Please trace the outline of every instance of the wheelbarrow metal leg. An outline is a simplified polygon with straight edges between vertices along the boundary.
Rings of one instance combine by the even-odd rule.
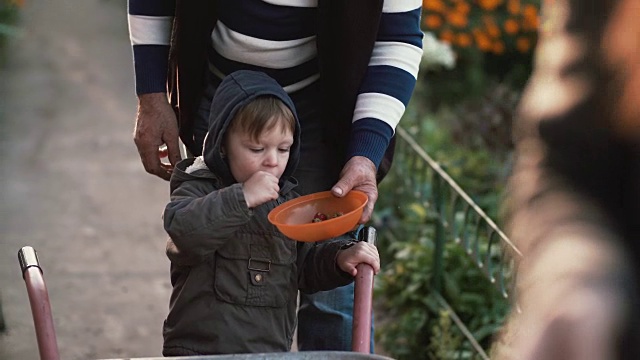
[[[357,274],[355,279],[354,300],[353,326],[352,341],[352,350],[355,352],[370,354],[371,350],[371,331],[372,303],[374,272],[371,266],[365,263],[357,265]],[[376,234],[375,228],[371,227],[365,227],[361,232],[362,241],[364,241],[375,244]]]
[[[18,256],[20,263],[22,272],[26,285],[32,313],[39,351],[41,360],[59,360],[59,354],[48,293],[44,279],[35,250],[29,246],[25,246],[18,252]]]

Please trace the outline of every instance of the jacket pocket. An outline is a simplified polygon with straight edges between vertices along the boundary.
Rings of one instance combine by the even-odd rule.
[[[216,254],[214,284],[216,297],[222,301],[238,305],[281,308],[297,295],[297,281],[295,265],[295,245],[289,244],[294,242],[276,239],[277,243],[262,244],[250,244],[240,241],[220,249]]]

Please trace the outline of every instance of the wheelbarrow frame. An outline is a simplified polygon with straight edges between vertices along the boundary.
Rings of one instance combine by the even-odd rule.
[[[40,357],[41,360],[59,360],[59,355],[55,331],[48,292],[46,285],[36,252],[31,246],[25,246],[19,250],[18,255],[20,265],[27,290],[33,318]]]
[[[357,266],[357,274],[354,280],[354,306],[352,336],[352,353],[339,351],[260,354],[252,354],[178,357],[174,359],[198,359],[203,360],[210,359],[223,360],[232,358],[240,360],[239,355],[245,360],[267,359],[271,356],[275,356],[279,359],[307,359],[311,360],[328,359],[390,359],[382,356],[371,355],[371,327],[374,272],[370,265],[362,263]],[[24,246],[17,252],[23,278],[27,289],[35,329],[39,352],[41,360],[60,360],[50,301],[41,266],[35,249],[30,246]],[[375,243],[376,237],[375,228],[368,226],[362,228],[357,234],[357,240]],[[136,358],[139,360],[159,358]]]

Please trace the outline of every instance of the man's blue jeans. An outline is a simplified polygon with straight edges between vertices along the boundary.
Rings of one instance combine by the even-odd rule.
[[[300,306],[298,314],[298,349],[302,351],[323,350],[350,351],[352,347],[352,332],[354,301],[353,295],[354,283],[329,291],[320,292],[310,295],[300,294]],[[373,354],[374,344],[373,333],[374,329],[372,316],[371,339],[371,351]]]
[[[298,351],[304,351],[325,350],[348,351],[352,349],[351,345],[354,301],[354,284],[334,289],[309,295],[300,293],[300,305],[298,315]],[[300,184],[295,190],[302,195],[330,189],[337,181],[341,167],[341,163],[323,136],[324,130],[324,125],[319,115],[318,100],[320,96],[314,85],[291,96],[296,106],[302,129],[301,134],[301,158],[294,174]]]
[[[298,315],[298,347],[299,351],[314,350],[351,350],[353,311],[353,293],[354,287],[353,283],[330,291],[324,291],[309,295],[300,294],[300,305]]]

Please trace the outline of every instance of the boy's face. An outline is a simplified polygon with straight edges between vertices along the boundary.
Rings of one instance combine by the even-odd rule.
[[[262,170],[270,173],[278,178],[282,175],[286,167],[290,153],[290,149],[293,143],[293,135],[291,131],[278,124],[272,128],[262,133],[257,141],[252,139],[250,135],[238,129],[232,131],[227,134],[227,140],[225,150],[232,174],[236,181],[241,183],[245,181],[258,171]]]

